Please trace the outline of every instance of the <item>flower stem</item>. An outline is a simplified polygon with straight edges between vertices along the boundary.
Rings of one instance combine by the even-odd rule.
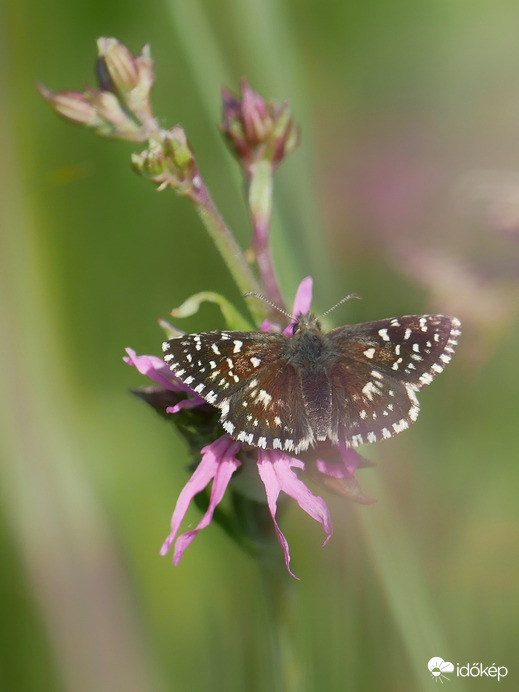
[[[190,196],[204,225],[226,264],[241,293],[260,292],[260,287],[231,231],[226,224],[211,197],[209,191],[199,176],[193,183],[193,191]],[[252,300],[249,304],[249,308],[255,320],[259,323],[263,320],[264,316],[261,305],[257,305]]]
[[[293,579],[277,564],[264,560],[259,562],[265,599],[267,604],[270,632],[270,656],[273,687],[273,692],[299,692],[302,686],[302,669],[296,658],[290,635],[291,624],[294,608]]]
[[[268,159],[261,159],[249,166],[250,175],[248,179],[248,199],[253,229],[252,245],[257,261],[264,292],[269,299],[281,308],[285,309],[284,303],[273,267],[271,254],[269,248],[269,229],[272,212],[273,164]]]

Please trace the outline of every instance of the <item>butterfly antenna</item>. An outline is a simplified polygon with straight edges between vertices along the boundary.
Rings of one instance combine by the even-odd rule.
[[[294,317],[270,300],[264,296],[258,293],[254,292],[249,292],[245,294],[244,293],[244,297],[255,297],[263,301],[275,309],[279,312],[283,314],[291,320],[294,320]]]
[[[362,296],[356,293],[351,293],[343,298],[337,303],[333,306],[320,315],[318,319],[320,319],[325,316],[331,312],[336,308],[345,302],[351,299],[362,299]]]

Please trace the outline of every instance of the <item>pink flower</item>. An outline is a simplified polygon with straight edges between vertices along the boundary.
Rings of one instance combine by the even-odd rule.
[[[361,493],[353,477],[361,458],[354,450],[343,445],[339,447],[339,454],[328,446],[304,453],[304,459],[293,457],[279,450],[250,449],[226,434],[221,435],[221,428],[214,413],[216,409],[208,404],[185,385],[176,379],[165,362],[155,356],[138,356],[130,348],[125,361],[165,389],[174,397],[189,395],[170,407],[162,396],[159,404],[149,396],[142,396],[158,408],[177,414],[189,408],[205,406],[215,423],[213,430],[214,437],[201,450],[201,459],[179,496],[171,519],[171,530],[160,551],[160,555],[166,555],[173,546],[173,564],[177,565],[185,551],[201,530],[208,526],[236,471],[245,464],[256,464],[257,472],[264,487],[265,499],[278,541],[283,551],[286,567],[289,573],[295,577],[290,567],[290,554],[287,540],[280,528],[277,520],[278,500],[282,492],[294,500],[307,514],[320,523],[326,535],[323,547],[330,540],[333,530],[328,507],[322,498],[313,494],[297,473],[307,472],[309,476],[336,492],[361,502],[369,501]],[[209,501],[205,512],[195,529],[179,534],[180,527],[191,502],[195,496],[205,490],[212,482]],[[312,279],[308,277],[300,283],[294,304],[294,317],[309,311],[312,299]],[[291,336],[292,328],[289,324],[284,333]],[[271,325],[267,322],[262,325],[263,330],[271,329]],[[158,396],[155,388],[153,396]]]

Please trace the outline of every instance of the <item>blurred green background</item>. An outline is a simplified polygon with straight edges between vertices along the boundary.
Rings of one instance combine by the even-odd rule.
[[[283,289],[289,302],[301,277],[314,275],[316,310],[323,310],[353,290],[365,296],[332,314],[336,324],[432,310],[459,316],[465,332],[451,367],[421,396],[422,416],[410,432],[365,451],[378,465],[357,474],[365,492],[378,500],[373,506],[357,506],[327,495],[336,533],[324,550],[320,529],[295,505],[281,520],[300,582],[294,583],[293,649],[303,690],[430,690],[434,684],[426,664],[434,655],[456,663],[507,666],[505,680],[450,678],[451,690],[518,689],[519,551],[518,337],[519,221],[519,9],[514,2],[362,2],[247,0],[138,2],[4,0],[0,5],[0,129],[1,451],[0,690],[13,691],[126,691],[273,690],[266,611],[256,566],[213,525],[199,535],[176,569],[158,553],[189,463],[182,440],[127,390],[145,382],[120,360],[127,345],[142,353],[159,353],[162,334],[156,322],[196,290],[217,290],[239,303],[240,298],[190,204],[169,192],[160,193],[130,170],[131,144],[100,139],[57,118],[35,91],[36,80],[55,90],[92,85],[97,36],[116,36],[136,52],[149,41],[156,66],[155,109],[165,126],[184,124],[216,201],[244,247],[250,233],[238,172],[218,133],[220,84],[237,90],[242,75],[265,97],[289,98],[303,131],[302,145],[278,171],[273,240]],[[193,330],[221,327],[218,313],[206,307],[184,327]]]

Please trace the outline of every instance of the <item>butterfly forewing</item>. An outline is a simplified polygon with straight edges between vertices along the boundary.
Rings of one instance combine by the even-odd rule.
[[[457,339],[461,332],[459,319],[439,315],[415,315],[364,323],[336,328],[327,335],[337,351],[343,359],[371,364],[375,370],[383,371],[388,370],[398,379],[418,389],[428,384],[441,372],[451,359],[457,344]]]
[[[164,358],[175,375],[210,403],[219,406],[222,400],[226,399],[249,382],[258,371],[269,367],[279,356],[283,344],[281,335],[273,332],[214,332],[190,334],[163,343]]]
[[[304,410],[299,376],[296,369],[286,362],[285,354],[288,337],[274,332],[211,332],[184,336],[163,343],[164,358],[176,376],[207,401],[221,409],[221,422],[225,430],[234,438],[254,446],[292,450],[296,447],[294,440],[309,438],[310,431]]]

